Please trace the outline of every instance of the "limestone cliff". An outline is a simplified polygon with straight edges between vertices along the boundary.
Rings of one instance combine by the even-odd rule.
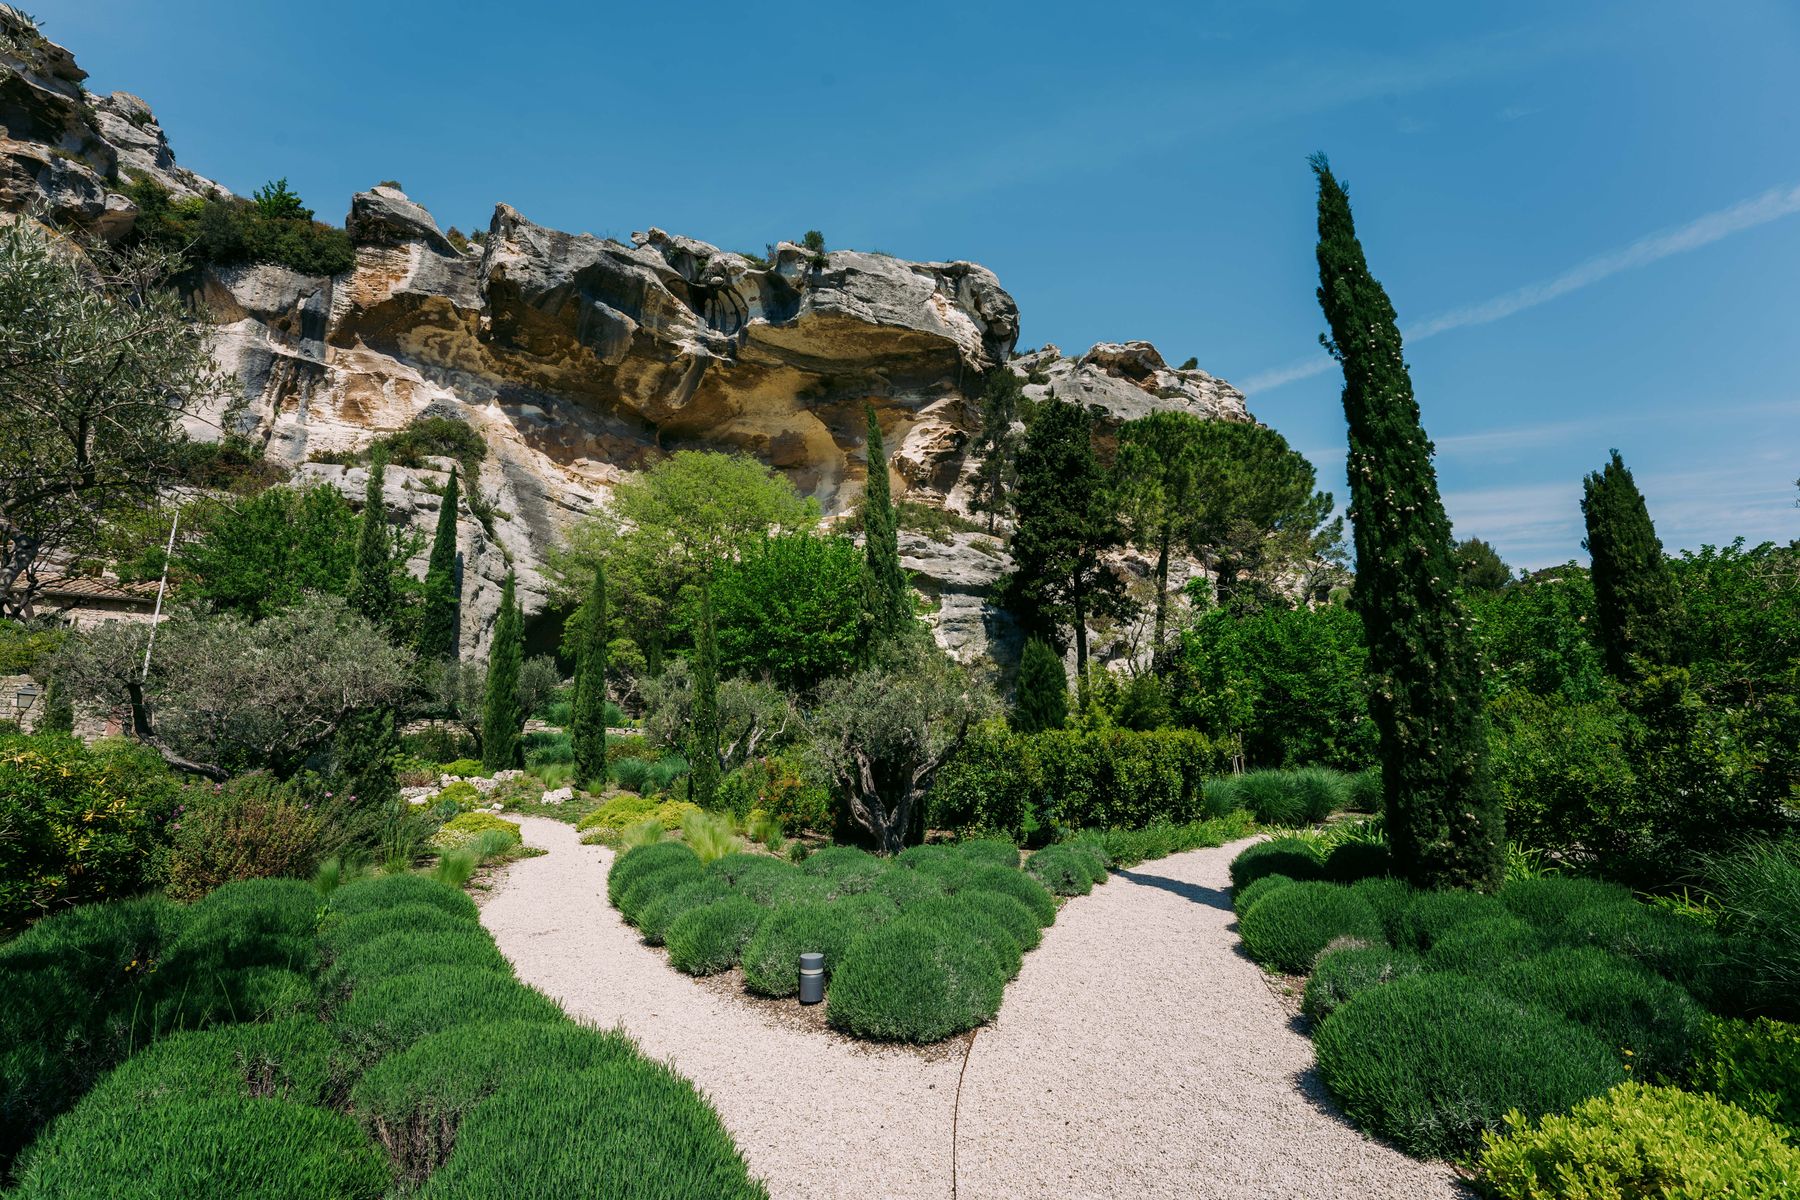
[[[426,415],[457,417],[480,431],[488,446],[479,484],[493,514],[486,526],[465,518],[465,648],[481,647],[506,569],[516,569],[527,608],[547,603],[541,556],[573,518],[604,507],[611,485],[665,453],[687,447],[746,451],[782,471],[831,514],[848,510],[862,490],[864,404],[879,412],[897,495],[966,514],[979,377],[1005,363],[1027,380],[1027,392],[1081,400],[1113,425],[1156,409],[1179,408],[1213,419],[1248,420],[1241,393],[1202,371],[1169,369],[1149,343],[1102,344],[1076,359],[1047,348],[1015,359],[1019,309],[991,271],[972,262],[916,262],[840,249],[822,255],[783,241],[765,262],[652,228],[625,243],[545,228],[500,203],[480,244],[452,244],[427,210],[390,185],[355,195],[344,225],[356,248],[353,270],[318,278],[274,266],[206,267],[191,286],[216,329],[216,352],[240,390],[208,418],[264,443],[268,456],[361,497],[361,472],[324,463]],[[129,236],[137,209],[119,188],[146,175],[180,198],[223,190],[178,164],[148,105],[127,93],[91,97],[73,57],[0,5],[0,205],[115,241]],[[965,656],[983,651],[998,625],[986,593],[1010,565],[1000,541],[962,532],[943,542],[909,533],[905,560],[937,604],[940,640]],[[390,475],[391,514],[429,526],[442,471],[422,469]]]

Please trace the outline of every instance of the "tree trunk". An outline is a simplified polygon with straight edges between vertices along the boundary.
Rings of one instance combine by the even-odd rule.
[[[1164,642],[1168,592],[1168,571],[1172,529],[1170,523],[1165,523],[1160,533],[1156,571],[1157,591],[1154,624],[1153,659],[1161,653]]]
[[[126,684],[132,713],[133,735],[139,742],[156,751],[171,768],[221,783],[230,779],[229,773],[218,766],[189,760],[175,752],[154,733],[149,709],[140,682],[131,681]]]
[[[1074,618],[1074,631],[1076,643],[1078,686],[1082,703],[1085,707],[1088,687],[1087,677],[1088,645],[1087,640],[1085,595],[1078,591],[1073,598]]]

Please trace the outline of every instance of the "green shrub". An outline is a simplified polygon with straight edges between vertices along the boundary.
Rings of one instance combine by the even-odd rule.
[[[1353,1123],[1419,1157],[1450,1157],[1475,1151],[1483,1131],[1499,1129],[1507,1113],[1516,1110],[1530,1117],[1563,1110],[1624,1080],[1618,1056],[1590,1032],[1557,1015],[1526,1007],[1458,974],[1423,974],[1405,977],[1355,996],[1325,1020],[1315,1033],[1315,1050],[1322,1079]]]
[[[452,1026],[514,1020],[550,1021],[564,1019],[561,1010],[548,998],[501,972],[468,967],[438,966],[374,981],[359,987],[339,1011],[336,1024],[345,1043],[366,1063],[412,1045],[422,1037]]]
[[[1260,877],[1271,874],[1282,874],[1299,882],[1322,879],[1323,864],[1314,846],[1310,841],[1290,837],[1271,839],[1257,843],[1240,852],[1230,865],[1230,876],[1234,891],[1246,887]]]
[[[946,894],[955,894],[970,884],[977,872],[985,868],[945,847],[929,847],[942,853],[917,859],[907,864],[916,874],[927,876],[937,881]]]
[[[766,856],[753,856],[757,861],[739,873],[731,887],[739,894],[759,904],[771,904],[780,889],[788,882],[805,878],[797,868],[791,864]]]
[[[433,967],[462,967],[510,974],[510,967],[490,936],[477,925],[448,930],[424,930],[402,929],[348,948],[335,959],[326,977],[327,986],[347,991],[365,982]]]
[[[1534,878],[1513,880],[1505,884],[1498,893],[1499,898],[1510,912],[1542,929],[1551,930],[1559,928],[1574,913],[1598,905],[1615,905],[1631,901],[1630,892],[1617,885],[1570,875],[1548,875]]]
[[[1255,824],[1248,813],[1236,811],[1228,814],[1180,824],[1158,823],[1136,830],[1112,829],[1099,835],[1102,846],[1114,869],[1126,869],[1146,861],[1197,848],[1220,846],[1251,834]]]
[[[277,1099],[211,1098],[167,1101],[153,1106],[80,1108],[55,1125],[31,1151],[15,1195],[23,1200],[87,1196],[126,1200],[163,1200],[167,1197],[231,1197],[235,1200],[355,1200],[385,1196],[392,1182],[387,1164],[348,1116]]]
[[[403,873],[362,879],[340,887],[331,894],[328,905],[330,919],[342,919],[371,912],[422,904],[438,908],[450,916],[473,922],[477,920],[477,911],[472,899],[462,892],[418,875]]]
[[[792,996],[798,992],[798,956],[805,951],[823,953],[827,980],[841,961],[851,942],[874,924],[848,902],[797,904],[771,913],[745,947],[740,960],[748,989],[759,994],[778,997]]]
[[[91,749],[69,735],[0,736],[0,847],[0,938],[49,912],[72,905],[133,895],[155,881],[157,852],[178,829],[179,789],[153,753],[121,746]]]
[[[1493,896],[1467,891],[1420,891],[1400,915],[1397,922],[1395,944],[1422,953],[1427,953],[1441,936],[1455,926],[1472,921],[1509,915],[1503,905]]]
[[[1350,811],[1372,814],[1382,811],[1384,799],[1384,787],[1380,768],[1369,768],[1351,775],[1347,784],[1347,807]]]
[[[1416,891],[1404,881],[1389,877],[1379,877],[1359,881],[1351,885],[1350,890],[1373,908],[1381,920],[1385,936],[1390,944],[1399,945],[1401,916],[1417,896]]]
[[[922,902],[908,910],[909,917],[916,922],[942,928],[956,928],[973,935],[987,947],[997,963],[1004,980],[1016,978],[1022,966],[1022,952],[1019,943],[1006,927],[973,908],[962,895],[941,897]]]
[[[669,927],[678,917],[694,909],[704,907],[734,894],[732,888],[722,879],[707,874],[670,891],[663,892],[646,904],[638,914],[637,927],[644,941],[650,945],[662,945]]]
[[[1323,865],[1324,878],[1347,884],[1389,875],[1392,869],[1391,854],[1385,845],[1364,841],[1349,841],[1335,846],[1326,854]]]
[[[610,759],[609,772],[613,780],[622,788],[629,792],[640,793],[647,791],[653,766],[651,761],[639,758],[626,758]]]
[[[955,898],[980,918],[1003,929],[1021,952],[1029,952],[1040,944],[1042,933],[1037,918],[1024,902],[1013,896],[994,891],[970,888],[959,892]]]
[[[461,1025],[424,1037],[412,1046],[377,1063],[358,1081],[351,1096],[351,1107],[370,1136],[386,1150],[403,1180],[418,1185],[450,1156],[465,1117],[486,1099],[499,1091],[637,1058],[631,1042],[618,1032],[602,1032],[563,1021],[504,1021],[489,1025]]]
[[[1329,948],[1318,957],[1304,990],[1302,1012],[1316,1023],[1324,1020],[1358,994],[1396,979],[1417,974],[1423,970],[1423,962],[1415,955],[1386,946],[1347,944]]]
[[[522,844],[521,828],[517,822],[509,821],[487,812],[467,812],[454,817],[429,839],[428,846],[439,853],[461,849],[489,834],[502,835],[505,847],[515,847]]]
[[[378,909],[349,916],[328,915],[320,929],[319,943],[328,959],[336,958],[351,949],[369,941],[403,930],[422,933],[469,929],[474,924],[466,918],[453,916],[440,907],[426,904],[408,904],[389,909]]]
[[[1057,910],[1056,900],[1046,888],[1035,879],[1012,867],[990,867],[976,871],[969,879],[963,890],[965,894],[984,891],[1007,895],[1023,904],[1039,926],[1048,926],[1054,922]]]
[[[224,1025],[205,1030],[178,1033],[137,1052],[101,1080],[80,1102],[83,1113],[104,1107],[136,1108],[174,1100],[188,1101],[210,1098],[271,1098],[333,1108],[344,1098],[353,1065],[327,1025],[310,1016],[270,1022]]]
[[[1426,958],[1428,965],[1435,971],[1453,971],[1485,979],[1495,970],[1513,964],[1543,948],[1543,937],[1535,927],[1512,915],[1503,914],[1479,918],[1456,925],[1436,938]]]
[[[870,928],[887,922],[899,916],[902,910],[895,902],[885,896],[873,893],[867,893],[847,897],[831,902],[834,906],[848,914],[865,928]]]
[[[1800,1147],[1784,1140],[1779,1127],[1717,1099],[1671,1088],[1628,1083],[1578,1103],[1568,1113],[1544,1116],[1534,1124],[1520,1122],[1503,1135],[1487,1134],[1477,1165],[1482,1191],[1499,1200],[1617,1200],[1624,1197],[1728,1197],[1732,1200],[1775,1200],[1800,1194]]]
[[[1589,1028],[1616,1053],[1623,1053],[1635,1079],[1650,1081],[1675,1078],[1687,1070],[1702,1032],[1703,1012],[1685,990],[1629,962],[1590,948],[1563,948],[1502,967],[1491,975],[1493,987],[1535,1006],[1558,1013]]]
[[[717,879],[734,888],[743,876],[763,869],[765,863],[771,866],[787,866],[774,859],[764,855],[747,852],[734,852],[706,864],[705,872],[708,877]]]
[[[165,1028],[192,1028],[220,1021],[252,1020],[272,1015],[271,1009],[287,1011],[316,999],[316,989],[303,981],[297,994],[292,981],[311,977],[318,966],[317,933],[321,901],[312,885],[296,880],[255,879],[228,884],[190,907],[181,932],[165,948],[158,967],[159,1025]]]
[[[442,774],[465,780],[473,778],[488,778],[492,774],[479,759],[464,757],[440,764],[439,770]],[[473,785],[467,785],[474,791]]]
[[[677,890],[705,878],[700,868],[685,864],[679,864],[643,875],[622,894],[616,906],[627,923],[637,926],[646,907]]]
[[[832,846],[811,853],[799,867],[808,875],[828,875],[844,869],[866,869],[868,865],[883,866],[882,860],[864,850],[848,846]]]
[[[825,877],[795,873],[786,877],[777,879],[767,893],[766,907],[779,908],[794,904],[809,903],[822,903],[832,898],[833,888]],[[751,881],[760,885],[762,879],[756,878]],[[840,899],[848,899],[852,897],[846,896]]]
[[[1800,1139],[1800,1027],[1766,1018],[1744,1021],[1708,1017],[1705,1022],[1696,1062],[1691,1077],[1694,1086],[1786,1128],[1792,1138]]]
[[[1364,901],[1340,885],[1318,882],[1298,882],[1267,894],[1239,918],[1239,934],[1250,956],[1262,964],[1293,975],[1308,972],[1321,951],[1334,940],[1344,937],[1370,942],[1381,941],[1382,932],[1378,916]]]
[[[1727,948],[1750,992],[1749,1001],[1754,1009],[1785,1020],[1800,1020],[1800,837],[1790,836],[1784,840],[1754,843],[1730,855],[1712,860],[1708,870],[1721,905],[1718,930],[1728,938]]]
[[[1017,845],[1009,841],[993,838],[986,838],[962,842],[956,846],[956,851],[976,866],[993,866],[1016,869],[1020,866],[1019,851]]]
[[[767,909],[745,898],[734,896],[684,913],[670,924],[665,935],[671,965],[682,972],[693,975],[708,975],[728,970],[736,965],[744,948],[768,913]]]
[[[967,929],[904,914],[854,940],[837,968],[827,997],[828,1021],[836,1028],[864,1038],[933,1043],[986,1022],[998,1009],[1006,982],[1002,966],[985,943]]]
[[[1233,896],[1234,911],[1241,917],[1245,913],[1261,898],[1278,889],[1298,882],[1285,874],[1278,874],[1260,876]]]
[[[458,811],[466,813],[485,802],[487,796],[473,784],[465,781],[459,781],[450,784],[441,789],[434,798],[435,805],[442,809],[453,807]]]
[[[1093,846],[1061,842],[1034,852],[1026,861],[1025,870],[1053,894],[1061,896],[1087,895],[1096,883],[1104,883],[1109,876],[1102,853]]]
[[[1326,768],[1299,768],[1286,770],[1257,770],[1239,776],[1231,787],[1234,804],[1252,811],[1259,823],[1290,826],[1319,823],[1335,811],[1349,807],[1349,776]]]
[[[178,900],[194,900],[231,881],[271,877],[310,878],[334,840],[324,812],[305,789],[260,773],[233,780],[221,789],[189,788],[184,794],[187,804],[179,819],[169,862],[169,895]]]
[[[539,1073],[531,1081],[505,1089],[469,1111],[457,1135],[454,1151],[418,1193],[420,1200],[484,1200],[503,1195],[512,1200],[559,1200],[595,1194],[597,1177],[609,1200],[683,1200],[692,1196],[720,1200],[767,1200],[767,1190],[751,1179],[731,1139],[708,1104],[687,1081],[668,1068],[635,1057],[573,1074]]]
[[[868,894],[884,897],[903,911],[919,902],[946,895],[944,881],[935,875],[903,868],[892,868],[883,871],[874,878]],[[992,868],[970,873],[967,878],[972,887],[977,875],[983,875]]]
[[[1611,905],[1595,905],[1576,912],[1560,927],[1559,938],[1574,946],[1591,946],[1636,961],[1687,989],[1705,1003],[1720,1004],[1742,999],[1737,982],[1726,969],[1727,955],[1723,941],[1714,930],[1692,918],[1634,902]]]
[[[609,902],[617,905],[624,891],[639,879],[673,866],[686,866],[699,870],[701,863],[691,849],[678,843],[657,843],[620,854],[612,864],[607,876],[607,893]]]

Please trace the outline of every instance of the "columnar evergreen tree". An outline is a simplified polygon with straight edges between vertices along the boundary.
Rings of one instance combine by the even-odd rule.
[[[55,733],[72,733],[74,728],[74,715],[72,698],[60,674],[52,674],[47,683],[43,698],[43,708],[33,732],[42,734]]]
[[[367,811],[395,803],[400,798],[396,762],[400,749],[395,709],[389,705],[379,705],[351,713],[339,726],[334,738],[334,754],[338,777],[336,790],[342,803],[354,802],[356,809]]]
[[[1503,816],[1489,781],[1480,664],[1460,600],[1449,524],[1437,489],[1431,443],[1423,431],[1391,300],[1370,273],[1354,227],[1348,196],[1321,155],[1311,161],[1319,181],[1318,220],[1319,299],[1331,331],[1324,343],[1343,369],[1357,572],[1350,602],[1363,621],[1372,683],[1370,707],[1380,740],[1389,839],[1399,871],[1420,887],[1490,887],[1498,883],[1502,868]]]
[[[606,620],[604,571],[597,567],[584,610],[577,655],[572,712],[571,742],[581,780],[604,780],[606,773]]]
[[[1113,491],[1092,447],[1090,415],[1084,407],[1051,398],[1037,415],[1019,456],[1019,484],[1015,501],[1017,520],[1011,548],[1016,567],[1008,588],[1008,605],[1027,634],[1062,646],[1064,626],[1073,628],[1078,679],[1085,679],[1088,665],[1087,622],[1090,617],[1121,612],[1125,602],[1123,582],[1102,560],[1102,554],[1124,540]]]
[[[384,498],[385,452],[378,448],[372,455],[365,495],[365,505],[360,518],[356,556],[347,596],[350,606],[378,625],[388,625],[394,616],[395,598],[393,585],[392,540],[388,526]]]
[[[424,581],[423,601],[418,638],[418,651],[426,661],[438,661],[455,657],[457,648],[460,589],[456,571],[457,535],[458,475],[453,466],[441,500],[436,529]]]
[[[882,433],[872,404],[867,407],[867,478],[862,506],[872,632],[871,644],[883,643],[904,630],[914,619],[910,587],[900,564],[897,540],[897,517],[892,500]]]
[[[990,533],[994,530],[996,519],[1009,508],[1008,495],[1016,479],[1017,457],[1021,435],[1015,426],[1021,420],[1024,398],[1021,380],[1010,368],[1001,365],[990,369],[984,377],[981,401],[981,426],[971,452],[978,464],[971,507],[987,514],[987,528]]]
[[[1642,495],[1616,449],[1608,464],[1585,478],[1582,506],[1588,534],[1583,546],[1589,551],[1601,645],[1610,673],[1624,682],[1638,678],[1640,668],[1674,665],[1678,602],[1675,581]]]
[[[1047,642],[1035,637],[1027,640],[1022,652],[1010,720],[1014,729],[1025,733],[1064,728],[1068,713],[1068,690],[1066,672],[1061,658]]]
[[[690,790],[694,802],[703,806],[710,805],[716,793],[720,772],[719,754],[720,734],[718,703],[718,666],[715,626],[709,577],[701,579],[699,612],[694,631],[692,725],[689,736]]]
[[[505,580],[500,607],[492,634],[481,729],[483,766],[491,771],[510,769],[519,765],[523,717],[518,696],[518,686],[523,663],[523,618],[515,600],[515,579],[510,571]]]

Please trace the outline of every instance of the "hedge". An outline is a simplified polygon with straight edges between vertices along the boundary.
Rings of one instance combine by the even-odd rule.
[[[1476,1150],[1485,1131],[1499,1130],[1508,1111],[1517,1110],[1529,1117],[1562,1111],[1625,1080],[1619,1057],[1595,1035],[1557,1015],[1528,1007],[1457,974],[1420,974],[1359,993],[1322,1023],[1314,1037],[1320,1075],[1347,1115],[1360,1127],[1381,1136],[1417,1157],[1452,1157]]]
[[[1298,882],[1269,893],[1241,916],[1239,934],[1249,955],[1259,963],[1290,974],[1308,973],[1322,950],[1338,938],[1351,938],[1370,943],[1382,940],[1380,919],[1370,906],[1341,885],[1319,882]]]
[[[1191,730],[1168,729],[1144,732],[1124,730],[1086,731],[1056,730],[1020,735],[995,721],[977,728],[939,774],[928,802],[928,820],[934,827],[1024,841],[1028,814],[1041,826],[1071,829],[1145,826],[1157,822],[1185,822],[1216,814],[1207,812],[1200,781],[1228,769],[1230,748]]]

